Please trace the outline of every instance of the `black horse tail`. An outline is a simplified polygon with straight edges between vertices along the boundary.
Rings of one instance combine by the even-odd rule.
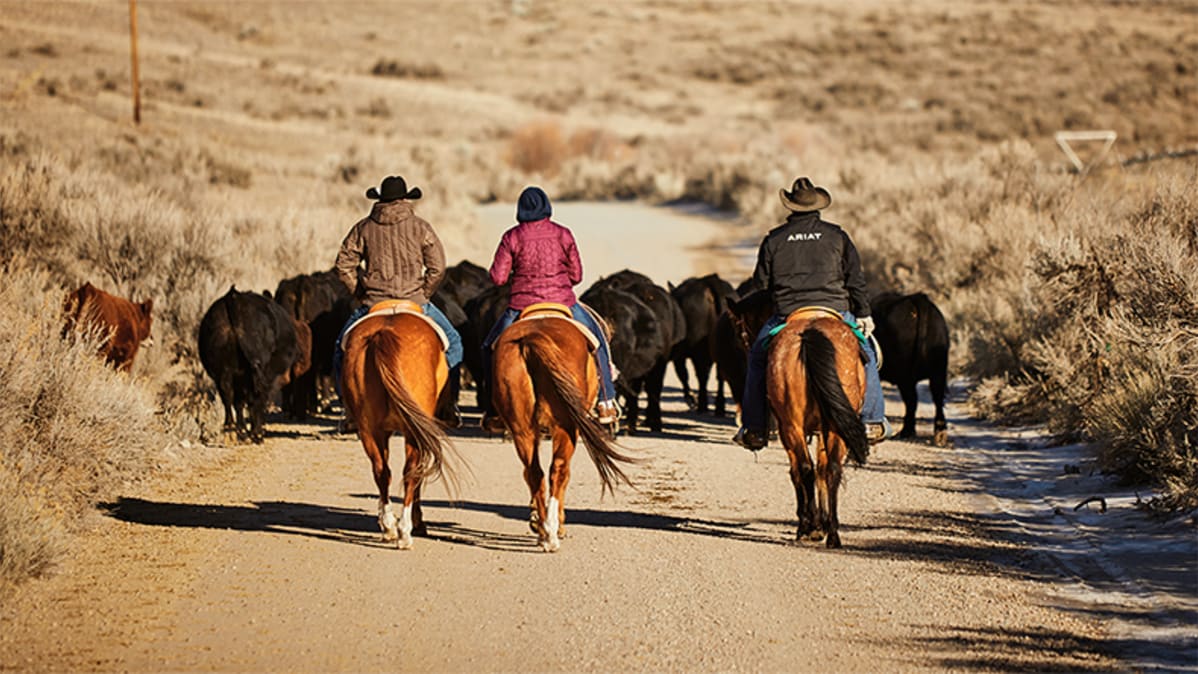
[[[538,375],[533,369],[540,369],[552,382],[553,390],[571,421],[578,430],[599,473],[604,491],[614,491],[615,482],[620,481],[632,487],[631,481],[616,462],[637,463],[636,459],[621,453],[602,425],[587,412],[581,392],[567,373],[572,369],[561,350],[548,335],[531,332],[519,339],[522,355],[528,366],[530,376],[535,381]]]
[[[453,445],[442,425],[422,409],[409,393],[398,364],[403,358],[400,339],[395,333],[388,330],[380,330],[369,337],[366,347],[367,362],[373,362],[391,401],[402,419],[405,444],[416,448],[417,460],[411,469],[416,475],[405,474],[405,478],[444,478],[451,494],[457,492],[457,477],[453,468],[446,460],[446,449],[453,451]]]
[[[851,458],[858,464],[864,464],[869,454],[869,446],[864,424],[859,414],[849,402],[839,378],[836,360],[836,348],[826,335],[812,326],[802,333],[799,357],[806,368],[809,394],[815,398],[822,417],[833,425],[846,444]]]

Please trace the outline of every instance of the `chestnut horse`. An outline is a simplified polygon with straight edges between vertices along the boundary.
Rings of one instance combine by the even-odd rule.
[[[836,311],[817,307],[800,309],[792,314],[770,345],[767,378],[768,399],[779,424],[779,434],[790,461],[790,473],[797,499],[797,540],[826,538],[827,548],[839,548],[838,494],[846,455],[859,464],[865,463],[869,450],[865,429],[859,414],[865,392],[865,373],[857,336]]]
[[[617,480],[631,484],[616,462],[634,462],[617,450],[606,429],[588,412],[595,403],[599,388],[598,370],[588,337],[573,321],[562,317],[539,317],[521,318],[506,329],[495,343],[492,396],[495,408],[510,432],[518,455],[524,465],[524,476],[531,494],[530,526],[544,551],[553,552],[559,549],[565,521],[564,496],[570,477],[570,464],[580,434],[599,473],[604,492],[612,490]],[[541,466],[538,451],[542,429],[548,430],[553,446],[548,488],[549,498],[546,504],[545,473]]]
[[[347,416],[356,423],[360,440],[371,463],[379,494],[378,518],[384,541],[395,541],[400,549],[410,549],[413,535],[425,535],[427,531],[422,517],[420,491],[425,478],[445,478],[452,492],[457,488],[455,474],[445,457],[453,449],[443,428],[433,417],[439,399],[447,389],[448,369],[440,336],[432,324],[425,319],[415,304],[413,309],[402,309],[388,315],[368,315],[345,334],[342,389]],[[390,504],[389,440],[394,432],[404,435],[403,507],[398,522]]]

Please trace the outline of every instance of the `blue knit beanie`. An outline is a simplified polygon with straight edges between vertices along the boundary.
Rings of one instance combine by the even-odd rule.
[[[541,220],[552,216],[552,208],[548,196],[540,187],[531,186],[524,189],[518,200],[517,217],[517,222],[528,222]]]

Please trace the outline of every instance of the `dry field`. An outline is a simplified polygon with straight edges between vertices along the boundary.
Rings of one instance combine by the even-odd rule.
[[[478,203],[512,201],[525,184],[541,184],[556,199],[696,200],[739,214],[728,241],[755,240],[782,215],[775,192],[800,174],[830,188],[837,204],[827,215],[853,233],[875,286],[931,293],[953,323],[956,372],[977,382],[974,411],[996,419],[1046,422],[1063,439],[1097,440],[1108,466],[1164,488],[1161,507],[1194,508],[1198,457],[1198,163],[1187,152],[1198,147],[1198,2],[840,2],[613,2],[454,0],[447,2],[141,2],[138,13],[142,122],[132,123],[127,3],[0,0],[0,273],[6,301],[0,311],[0,392],[9,404],[0,419],[0,581],[41,574],[54,563],[86,508],[147,465],[175,466],[216,438],[212,390],[195,359],[194,333],[203,309],[229,287],[272,290],[280,278],[329,267],[341,236],[368,205],[361,194],[384,175],[401,173],[426,192],[420,211],[439,228],[451,258],[485,262],[495,242],[479,234]],[[61,292],[85,280],[122,294],[155,298],[157,348],[143,355],[132,380],[87,367],[84,350],[52,344]],[[1112,128],[1119,137],[1107,161],[1083,177],[1069,172],[1053,132]],[[70,480],[69,498],[48,499],[56,480]],[[1169,150],[1183,156],[1139,163]]]

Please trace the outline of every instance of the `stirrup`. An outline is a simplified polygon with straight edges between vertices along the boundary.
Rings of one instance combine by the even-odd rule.
[[[620,408],[615,400],[605,400],[599,402],[597,406],[597,415],[599,423],[606,425],[614,424],[618,421],[622,413]]]
[[[887,420],[884,418],[880,423],[869,423],[865,424],[867,441],[871,444],[877,444],[893,437],[893,429]]]

